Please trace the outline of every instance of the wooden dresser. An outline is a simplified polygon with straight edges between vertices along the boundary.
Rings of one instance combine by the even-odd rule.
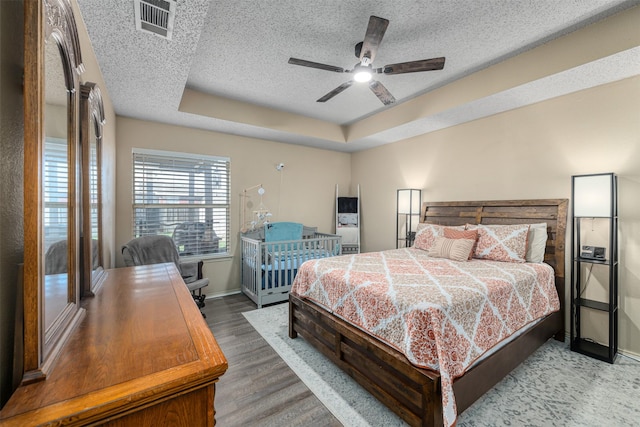
[[[66,342],[47,380],[20,386],[0,413],[0,426],[60,425],[161,426],[213,426],[215,384],[227,368],[227,361],[173,263],[108,270],[103,283],[95,297],[84,300],[85,316]]]

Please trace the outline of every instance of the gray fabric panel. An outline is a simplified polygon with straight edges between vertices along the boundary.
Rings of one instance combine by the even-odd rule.
[[[122,247],[122,251],[126,266],[157,264],[157,263],[174,262],[178,267],[179,257],[173,241],[170,237],[161,235],[156,235],[152,236],[146,236],[134,239],[130,241]]]
[[[45,274],[58,274],[67,273],[68,263],[68,248],[66,240],[62,240],[52,244],[45,253]]]
[[[208,285],[209,279],[198,279],[198,263],[201,261],[194,261],[180,262],[178,253],[173,240],[170,237],[162,235],[154,235],[137,238],[130,241],[122,247],[122,252],[125,263],[128,266],[146,265],[159,263],[172,262],[177,266],[180,271],[181,275],[187,286],[191,290],[199,289]]]

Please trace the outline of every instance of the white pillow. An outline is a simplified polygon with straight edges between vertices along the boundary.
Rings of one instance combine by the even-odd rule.
[[[544,261],[544,257],[546,248],[546,242],[548,237],[547,232],[547,223],[538,223],[536,224],[531,224],[530,226],[527,245],[527,251],[525,256],[526,262],[540,263]]]

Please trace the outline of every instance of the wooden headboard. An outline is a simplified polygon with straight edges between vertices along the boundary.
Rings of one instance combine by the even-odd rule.
[[[483,224],[516,224],[546,222],[548,234],[545,256],[545,261],[555,269],[556,281],[561,301],[564,300],[565,252],[565,237],[567,222],[568,199],[533,199],[531,200],[477,201],[423,202],[420,221],[444,225]]]

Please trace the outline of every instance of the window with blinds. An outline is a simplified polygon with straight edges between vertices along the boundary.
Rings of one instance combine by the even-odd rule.
[[[181,256],[216,254],[228,254],[231,249],[229,243],[230,188],[230,158],[215,157],[151,150],[133,149],[133,237],[162,234],[172,237]]]
[[[100,196],[98,186],[99,186],[98,151],[98,146],[96,138],[91,138],[89,150],[89,192],[91,235],[92,240],[99,240],[99,198]]]
[[[53,244],[57,242],[67,240],[69,223],[69,164],[67,140],[47,137],[44,144],[44,167],[43,172],[44,176],[43,201],[44,247],[45,252]]]

